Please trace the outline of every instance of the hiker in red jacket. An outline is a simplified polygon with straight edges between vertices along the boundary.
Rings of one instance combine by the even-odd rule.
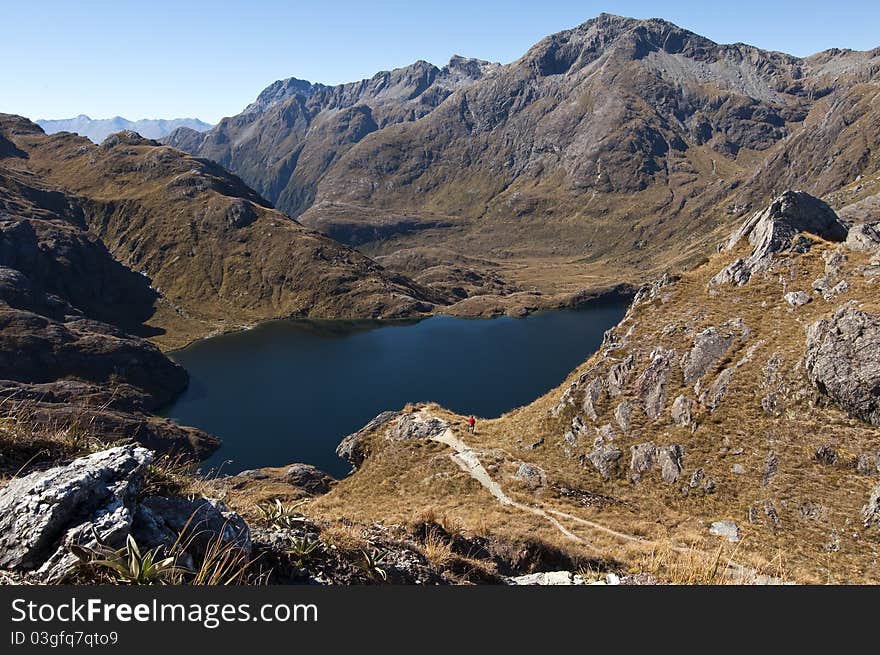
[[[475,418],[472,414],[468,420],[468,432],[473,434],[474,432],[475,434]]]

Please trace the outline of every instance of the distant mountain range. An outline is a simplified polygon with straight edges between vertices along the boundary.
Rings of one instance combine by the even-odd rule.
[[[417,280],[438,265],[462,268],[457,259],[463,252],[491,260],[524,263],[508,276],[527,288],[544,280],[523,278],[522,270],[539,270],[534,261],[577,263],[576,276],[589,264],[597,276],[613,269],[617,279],[635,280],[700,260],[740,217],[791,187],[821,196],[879,168],[877,83],[880,77],[880,51],[829,50],[804,59],[743,44],[722,45],[662,20],[640,20],[604,14],[579,26],[544,38],[515,62],[501,65],[456,57],[443,69],[421,61],[356,83],[327,87],[291,78],[272,84],[240,114],[224,119],[206,133],[178,129],[162,141],[228,168],[284,212],[338,240],[357,247]]]
[[[118,116],[108,119],[93,119],[83,113],[74,118],[49,120],[43,119],[35,121],[48,135],[64,131],[78,134],[86,137],[96,143],[102,142],[106,137],[119,131],[128,130],[134,131],[146,138],[156,139],[164,137],[180,127],[185,127],[198,132],[209,130],[213,126],[195,118],[155,119],[143,119],[134,121]]]

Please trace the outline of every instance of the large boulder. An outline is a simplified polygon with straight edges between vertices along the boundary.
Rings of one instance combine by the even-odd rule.
[[[545,471],[538,465],[522,462],[513,476],[528,488],[534,491],[546,486],[548,477]]]
[[[828,318],[816,322],[806,328],[805,367],[809,378],[819,391],[829,397],[850,414],[875,425],[880,425],[880,317],[862,311],[846,305]]]
[[[840,242],[846,240],[848,231],[832,209],[824,202],[804,192],[787,191],[775,200],[764,210],[756,213],[734,232],[722,248],[730,251],[746,237],[754,249],[747,258],[736,260],[710,280],[710,285],[732,283],[739,285],[746,284],[752,276],[768,269],[775,253],[791,250],[795,246],[794,239],[800,233],[810,233],[830,241]]]

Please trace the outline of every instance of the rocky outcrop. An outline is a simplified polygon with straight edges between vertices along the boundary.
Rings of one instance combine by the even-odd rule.
[[[139,489],[143,474],[153,457],[146,449],[128,446],[115,448],[78,459],[66,466],[61,466],[13,480],[0,490],[0,568],[34,570],[52,561],[52,569],[69,554],[64,547],[72,538],[89,537],[88,532],[93,526],[103,541],[121,544],[130,529],[132,518],[130,505]],[[51,574],[64,571],[56,568]]]
[[[33,473],[13,480],[0,490],[0,568],[33,572],[42,581],[56,581],[64,577],[78,561],[71,548],[122,547],[130,534],[140,546],[169,548],[184,534],[181,557],[189,563],[203,555],[210,542],[216,539],[235,545],[247,554],[250,549],[249,531],[243,520],[216,501],[200,498],[193,499],[153,497],[139,498],[147,468],[154,458],[150,451],[136,446],[121,446],[76,459],[68,464]]]
[[[690,399],[683,395],[679,395],[673,402],[671,413],[674,424],[685,427],[691,425],[692,419],[692,413],[693,403]]]
[[[379,428],[385,425],[395,418],[399,416],[399,412],[393,411],[387,411],[379,414],[362,428],[356,432],[345,437],[337,447],[336,452],[338,456],[351,464],[354,471],[361,466],[369,453],[367,443],[369,436]]]
[[[540,572],[507,578],[505,582],[510,585],[515,586],[566,586],[573,585],[577,586],[589,584],[581,575],[568,571],[550,571],[548,572]]]
[[[680,477],[683,467],[684,450],[679,444],[673,444],[658,448],[657,455],[657,460],[661,470],[661,476],[664,481],[669,484],[675,483]]]
[[[723,246],[724,250],[732,250],[746,237],[754,249],[747,258],[737,260],[724,269],[710,280],[710,285],[733,283],[739,285],[746,284],[752,276],[767,270],[772,262],[775,253],[808,247],[807,243],[795,243],[794,238],[801,233],[810,233],[830,241],[844,241],[847,237],[847,229],[834,212],[826,203],[803,192],[788,191],[775,200],[764,210],[753,215],[735,232]]]
[[[846,305],[828,318],[812,324],[806,328],[805,369],[810,380],[822,394],[826,395],[847,412],[874,425],[880,425],[880,318]]]
[[[389,431],[389,437],[397,440],[428,439],[438,436],[447,430],[449,426],[448,422],[438,418],[430,416],[425,416],[415,413],[409,413],[401,415]]]
[[[252,545],[249,527],[239,515],[231,511],[220,501],[213,499],[150,496],[139,501],[135,507],[131,532],[139,546],[150,548],[168,547],[183,535],[188,566],[192,567],[192,561],[202,558],[216,539],[233,546],[248,555]]]
[[[851,250],[870,253],[876,253],[880,252],[880,223],[869,224],[865,223],[852,226],[849,231],[846,241],[846,246]]]
[[[695,336],[692,349],[682,357],[681,366],[685,385],[689,385],[700,379],[713,365],[717,363],[730,347],[734,340],[734,336],[728,332],[723,332],[713,327],[704,330]]]
[[[863,507],[862,514],[863,521],[866,528],[876,527],[880,526],[880,483],[871,490],[867,504]]]
[[[622,456],[622,452],[618,446],[598,438],[594,444],[593,450],[586,456],[586,460],[590,462],[599,473],[606,482],[616,475],[618,464]]]
[[[183,368],[169,360],[153,345],[141,339],[129,336],[110,325],[82,318],[63,323],[28,311],[0,307],[0,379],[15,380],[28,383],[42,383],[71,378],[104,385],[123,382],[147,391],[154,399],[150,409],[154,409],[166,403],[185,388],[189,379]]]
[[[615,409],[614,414],[615,421],[623,432],[627,432],[629,429],[630,419],[634,410],[634,406],[628,401],[621,401]]]
[[[626,358],[610,367],[607,377],[607,387],[609,394],[613,397],[620,395],[628,383],[631,374],[634,368],[634,357],[629,354]]]
[[[546,472],[539,466],[528,463],[521,463],[513,477],[518,480],[531,490],[536,491],[546,486],[548,478]]]
[[[635,382],[636,391],[642,401],[645,414],[651,418],[659,417],[665,405],[666,399],[666,386],[668,382],[672,364],[676,351],[658,348],[651,353],[651,363]]]
[[[284,475],[284,481],[302,490],[311,495],[321,495],[327,493],[335,480],[330,476],[316,467],[308,464],[296,463],[288,467]]]
[[[857,457],[855,465],[855,468],[858,473],[862,475],[873,475],[880,472],[880,453],[876,452],[872,452],[870,453],[860,453]]]
[[[799,307],[812,302],[812,297],[807,292],[798,290],[800,291],[789,292],[784,295],[784,299],[791,307]]]
[[[632,481],[636,482],[642,478],[644,474],[650,471],[653,467],[657,457],[657,448],[653,442],[648,442],[631,446],[631,463],[630,465]]]
[[[606,388],[604,378],[595,378],[588,383],[585,389],[584,398],[582,408],[585,414],[592,419],[596,420],[598,416],[597,409],[597,405],[604,393]]]

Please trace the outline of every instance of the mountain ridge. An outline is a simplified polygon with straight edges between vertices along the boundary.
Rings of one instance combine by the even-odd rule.
[[[825,188],[809,187],[819,160],[814,152],[795,150],[792,140],[821,119],[824,103],[844,103],[853,83],[877,86],[880,51],[828,50],[804,59],[743,44],[719,44],[661,19],[639,20],[604,14],[575,28],[543,38],[514,62],[481,69],[435,97],[417,83],[420,63],[396,71],[403,88],[417,93],[419,112],[407,112],[413,101],[369,96],[370,80],[282,98],[262,112],[240,113],[200,136],[181,130],[164,141],[229,167],[279,207],[306,224],[396,266],[399,272],[418,280],[423,272],[409,264],[428,254],[441,267],[451,270],[460,254],[475,251],[502,269],[509,283],[550,293],[581,290],[585,279],[604,280],[612,261],[616,280],[637,284],[665,270],[690,266],[704,257],[748,208],[761,205],[786,188],[810,188],[821,195],[848,180],[838,173]],[[796,158],[784,183],[776,173],[749,183],[757,167]],[[876,164],[856,158],[845,174],[870,173]],[[873,135],[873,106],[867,100],[858,105]],[[541,268],[556,268],[558,285],[542,279]],[[344,95],[348,88],[348,105],[341,111],[330,99]],[[863,137],[850,129],[839,147]],[[487,269],[471,269],[472,274],[487,275]]]
[[[196,118],[152,119],[140,119],[133,121],[120,116],[116,116],[106,119],[93,119],[83,113],[75,117],[67,119],[39,119],[34,122],[42,127],[47,134],[52,134],[63,131],[75,133],[88,138],[95,143],[99,143],[112,134],[126,130],[134,131],[147,138],[156,139],[166,136],[176,129],[183,127],[201,132],[209,129],[213,126]]]

